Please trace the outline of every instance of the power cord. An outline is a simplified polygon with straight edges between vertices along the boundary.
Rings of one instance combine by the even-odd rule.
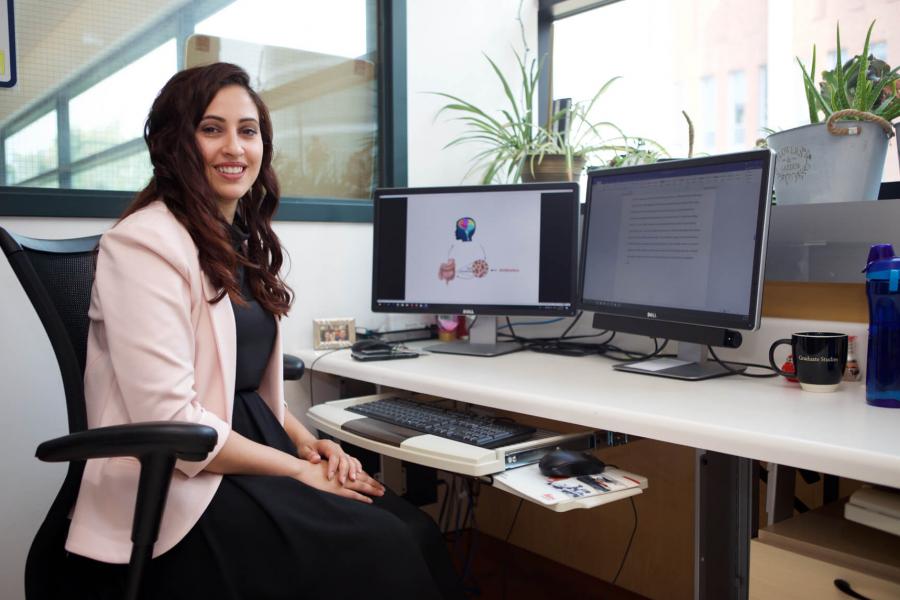
[[[570,332],[580,319],[584,312],[580,310],[577,314],[573,320],[566,329],[559,337],[560,340],[564,339],[569,332]]]
[[[652,338],[654,343],[654,351],[650,353],[643,353],[630,351],[614,346],[607,344],[609,350],[604,355],[615,360],[646,360],[667,355],[661,354],[671,340],[663,339],[661,344],[659,338]],[[617,352],[618,356],[609,353],[609,351]]]
[[[504,539],[504,542],[508,543],[512,533],[524,501],[524,499],[520,499],[517,506],[515,513],[506,535]]]
[[[502,569],[502,598],[507,599],[507,583],[510,558],[510,551],[508,543],[516,523],[524,501],[524,499],[520,499],[517,506],[515,513],[504,540],[506,545],[505,549],[505,559]]]
[[[734,369],[720,359],[715,352],[712,346],[707,346],[709,352],[715,362],[730,373],[752,378],[768,378],[777,377],[778,373],[769,365],[758,364],[754,363],[732,362],[731,364],[762,369],[770,372],[767,373],[748,373]]]
[[[561,354],[573,356],[583,356],[593,354],[603,354],[607,349],[608,340],[598,343],[580,343],[575,340],[587,339],[605,335],[610,332],[606,331],[595,334],[566,337],[577,323],[583,313],[581,310],[561,335],[552,337],[523,337],[516,334],[514,330],[514,325],[526,325],[539,323],[521,323],[513,324],[507,316],[506,323],[501,329],[508,329],[510,333],[498,331],[498,336],[511,339],[521,344],[527,349],[539,352]],[[544,322],[546,323],[558,321],[558,320]]]
[[[611,583],[615,585],[623,569],[629,555],[635,536],[638,526],[638,515],[633,496],[629,498],[633,512],[633,528],[618,569]]]
[[[316,363],[322,358],[328,355],[343,349],[344,348],[336,348],[324,352],[315,358],[309,366],[307,370],[309,371],[308,375],[309,379],[309,390],[310,406],[316,406],[313,397],[313,369]]]

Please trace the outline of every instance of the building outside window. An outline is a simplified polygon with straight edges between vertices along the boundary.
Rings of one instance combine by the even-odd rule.
[[[746,148],[746,107],[747,101],[745,73],[739,70],[728,73],[728,96],[727,101],[729,138],[731,145],[731,150],[738,151]]]
[[[762,137],[768,129],[768,100],[767,96],[768,92],[768,74],[766,65],[762,65],[758,67],[757,84],[757,100],[758,110],[757,131],[759,136]]]
[[[152,173],[142,135],[148,110],[159,89],[179,69],[216,60],[232,61],[245,68],[270,108],[275,126],[276,168],[282,183],[282,196],[368,200],[377,178],[378,103],[377,98],[375,0],[331,0],[324,2],[281,0],[171,0],[148,3],[135,0],[105,3],[75,0],[51,3],[15,2],[19,71],[19,84],[0,93],[0,186],[133,191],[144,188]],[[215,52],[197,52],[204,43]]]
[[[603,82],[614,76],[622,77],[605,95],[594,117],[615,123],[629,135],[646,137],[662,143],[672,157],[687,155],[687,130],[681,111],[687,111],[696,125],[696,152],[718,153],[751,148],[770,132],[807,124],[808,111],[797,57],[809,68],[814,44],[817,49],[817,72],[835,66],[835,29],[840,22],[842,54],[844,60],[861,51],[869,24],[875,19],[870,53],[896,67],[900,61],[894,50],[900,45],[900,3],[896,0],[856,0],[851,3],[820,0],[793,0],[758,2],[740,0],[620,0],[553,21],[552,97],[570,97],[577,101],[588,99]],[[900,180],[893,139],[882,179],[889,181]],[[715,94],[717,81],[722,93]]]
[[[713,152],[716,146],[717,108],[716,82],[714,76],[710,75],[701,79],[699,92],[701,109],[695,117],[697,123],[701,132],[700,141],[700,149],[704,152]]]

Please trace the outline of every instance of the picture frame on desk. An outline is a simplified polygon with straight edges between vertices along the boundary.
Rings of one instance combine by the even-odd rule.
[[[351,318],[329,318],[325,319],[314,319],[313,324],[314,350],[338,349],[352,346],[356,339],[355,319]]]

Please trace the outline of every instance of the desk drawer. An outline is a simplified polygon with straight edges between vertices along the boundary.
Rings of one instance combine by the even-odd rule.
[[[833,586],[834,579],[843,579],[849,583],[854,591],[873,600],[900,599],[900,583],[872,576],[862,572],[779,547],[755,538],[751,543],[750,578],[749,597],[753,600],[844,600],[851,598]]]

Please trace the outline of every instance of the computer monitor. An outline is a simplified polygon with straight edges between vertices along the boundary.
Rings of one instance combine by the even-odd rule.
[[[725,375],[742,369],[707,361],[707,346],[739,347],[742,338],[738,330],[756,330],[759,325],[775,155],[769,149],[613,169],[593,170],[588,175],[578,308],[593,311],[595,328],[679,341],[677,358],[639,360],[614,367],[621,370],[686,379],[703,379]]]
[[[579,193],[576,183],[537,183],[533,184],[386,189],[377,189],[374,195],[374,229],[372,307],[373,312],[477,315],[468,343],[447,343],[429,347],[429,351],[486,356],[492,356],[522,349],[515,342],[497,343],[496,320],[497,315],[540,316],[569,316],[575,314]]]

